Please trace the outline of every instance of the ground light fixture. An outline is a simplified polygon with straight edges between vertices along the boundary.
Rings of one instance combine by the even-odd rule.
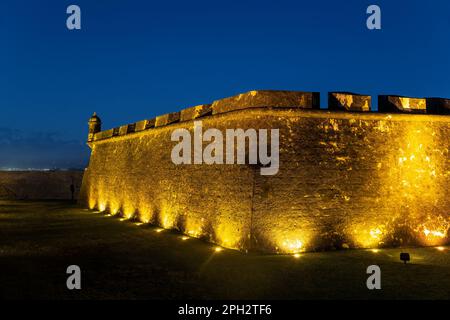
[[[411,260],[410,255],[411,254],[403,252],[401,253],[400,254],[400,260],[404,262],[404,264],[405,264]]]

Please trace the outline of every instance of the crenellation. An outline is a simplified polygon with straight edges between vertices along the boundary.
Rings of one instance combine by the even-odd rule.
[[[390,112],[395,113],[399,112],[404,113],[416,113],[421,114],[419,113],[425,114],[427,111],[426,103],[426,99],[422,98],[416,98],[400,96],[386,95],[378,95],[378,108],[379,112]]]
[[[171,124],[179,121],[180,119],[180,112],[172,112],[174,113],[170,113],[159,116],[156,117],[155,123],[155,127],[159,127]]]
[[[113,137],[113,135],[114,129],[107,129],[109,130],[101,131],[95,134],[94,141],[96,141],[106,139]]]
[[[371,96],[358,94],[347,92],[328,92],[328,110],[337,110],[353,112],[367,112],[371,111]]]
[[[146,128],[147,120],[141,120],[143,121],[139,121],[135,123],[135,132],[139,132],[145,130],[146,130]]]
[[[153,119],[147,119],[146,122],[145,127],[146,131],[148,129],[154,128],[156,123],[156,118],[151,118]]]
[[[299,109],[305,112],[315,111],[322,112],[338,111],[358,113],[377,114],[372,111],[372,96],[348,92],[328,92],[328,109],[320,109],[320,94],[315,92],[261,90],[253,91],[214,101],[212,104],[204,104],[184,109],[179,112],[175,112],[140,121],[130,124],[109,130],[94,133],[92,138],[96,141],[138,132],[179,122],[189,121],[210,115],[217,116],[223,113],[255,108],[276,108]],[[425,114],[450,115],[450,99],[438,98],[416,98],[388,95],[379,95],[378,113],[383,114],[388,113],[395,114]],[[92,130],[100,130],[101,126],[96,123],[100,120],[95,114],[96,125],[92,125]]]
[[[119,131],[118,135],[121,136],[128,134],[128,126],[130,125],[123,125],[119,127]]]
[[[208,104],[202,104],[204,105],[200,105],[188,108],[182,110],[180,114],[180,121],[187,121],[197,119],[204,116],[213,114],[212,113],[212,105]]]
[[[218,114],[242,109],[266,107],[273,108],[292,108],[315,109],[320,109],[320,93],[316,92],[285,91],[267,90],[262,90],[260,91],[252,91],[227,98],[214,101],[212,105],[212,114]]]

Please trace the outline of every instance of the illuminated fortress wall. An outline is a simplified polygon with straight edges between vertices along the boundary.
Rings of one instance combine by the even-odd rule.
[[[359,106],[366,109],[367,97],[361,96],[352,98],[336,95],[336,101],[330,100],[330,109],[340,105],[344,111],[318,110],[318,94],[275,92],[251,92],[246,94],[164,116],[113,129],[92,134],[89,143],[92,149],[90,163],[84,175],[81,197],[89,207],[157,224],[165,228],[175,228],[188,235],[203,238],[226,247],[247,250],[287,253],[335,248],[374,247],[404,245],[437,245],[449,243],[450,211],[449,187],[450,183],[450,116],[442,115],[364,112]],[[174,165],[171,160],[171,151],[176,142],[171,142],[171,132],[179,127],[193,131],[194,119],[201,120],[204,129],[217,128],[223,132],[227,129],[280,129],[280,167],[277,175],[262,176],[258,165]],[[421,101],[408,101],[410,109],[422,110]]]

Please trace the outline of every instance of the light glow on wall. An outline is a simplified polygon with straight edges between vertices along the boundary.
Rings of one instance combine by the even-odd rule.
[[[122,212],[123,216],[127,219],[131,219],[135,217],[136,210],[134,206],[128,201],[124,201],[122,207]]]
[[[98,208],[100,212],[104,212],[106,209],[106,204],[104,203],[100,203],[98,207]]]
[[[275,243],[277,252],[285,254],[296,254],[307,251],[307,240],[309,237],[305,232],[293,230],[288,232],[281,233],[274,237],[276,239]]]
[[[256,193],[248,192],[252,180],[246,167],[204,167],[174,167],[161,151],[170,139],[171,129],[158,129],[98,143],[87,173],[87,205],[115,215],[120,212],[124,219],[138,218],[142,223],[154,223],[166,229],[176,229],[190,237],[203,237],[223,247],[245,250],[253,249],[294,255],[318,248],[364,248],[373,249],[393,245],[414,244],[437,246],[447,244],[449,240],[450,218],[449,214],[448,185],[450,180],[448,140],[449,122],[432,116],[388,115],[382,120],[374,120],[372,114],[361,120],[359,115],[343,113],[325,116],[299,112],[294,116],[268,109],[265,114],[245,118],[245,114],[223,115],[228,124],[250,126],[282,126],[281,151],[291,163],[281,168],[281,175],[271,179],[260,179],[256,184]],[[212,125],[224,123],[224,119],[213,120]],[[307,136],[311,132],[321,134],[319,142],[314,135]],[[242,173],[246,179],[239,179]],[[222,174],[226,179],[220,180]]]
[[[185,229],[186,234],[187,234],[192,237],[198,238],[203,236],[204,232],[203,230],[204,218],[202,218],[201,221],[196,220],[198,219],[190,218],[188,215],[186,218],[186,231]]]
[[[224,247],[231,248],[235,248],[239,246],[239,244],[242,240],[242,235],[240,231],[234,225],[227,221],[225,222],[219,223],[219,224],[216,230],[216,239],[217,243]]]
[[[138,206],[138,219],[144,223],[149,223],[154,219],[154,215],[153,210],[151,204],[148,204],[142,201],[141,200]]]
[[[383,244],[386,233],[387,233],[385,225],[368,226],[368,228],[366,223],[362,223],[362,224],[354,226],[353,235],[353,239],[358,247],[365,248],[374,248],[378,247]]]
[[[297,239],[290,239],[288,240],[284,240],[281,246],[282,247],[284,252],[290,253],[294,253],[301,252],[303,248],[303,242]]]

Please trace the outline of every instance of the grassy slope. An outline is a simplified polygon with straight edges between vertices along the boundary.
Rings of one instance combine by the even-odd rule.
[[[0,299],[26,298],[43,299],[154,299],[190,298],[197,299],[282,299],[353,298],[359,299],[384,298],[450,299],[450,249],[441,252],[434,248],[407,249],[412,255],[412,264],[404,265],[398,260],[400,249],[381,250],[377,253],[363,250],[302,254],[298,259],[288,256],[244,254],[230,250],[215,253],[213,245],[194,239],[183,241],[180,235],[170,231],[156,232],[156,228],[148,226],[137,226],[130,222],[121,222],[116,218],[102,216],[64,202],[1,202],[0,203]],[[82,291],[68,291],[65,286],[67,265],[78,264],[82,270]],[[382,291],[369,291],[366,287],[366,267],[372,264],[378,264],[382,270]]]

